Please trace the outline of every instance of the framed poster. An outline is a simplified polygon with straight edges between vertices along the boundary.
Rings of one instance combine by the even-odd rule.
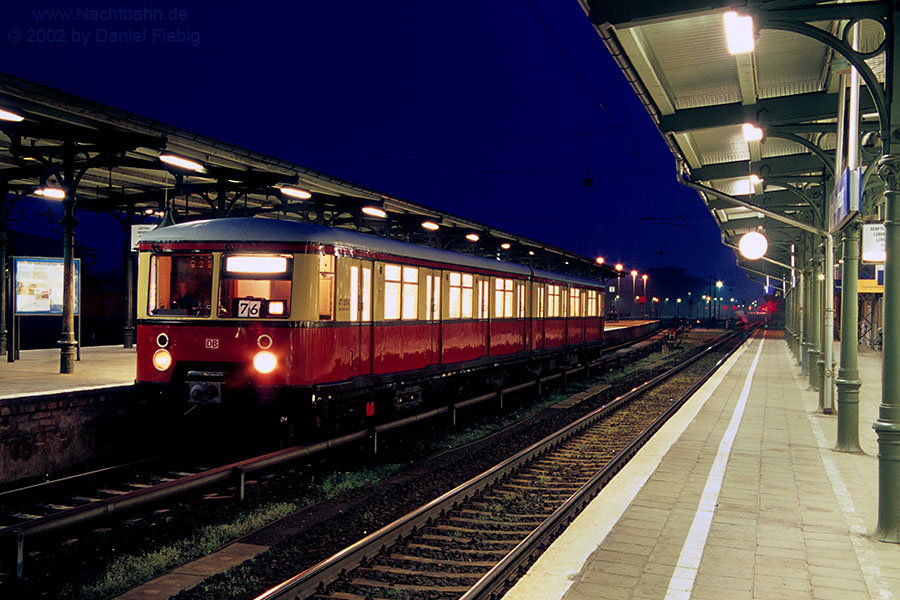
[[[64,262],[62,258],[18,257],[12,257],[13,315],[63,315],[63,278]],[[80,259],[74,259],[75,301],[74,314],[80,314]]]

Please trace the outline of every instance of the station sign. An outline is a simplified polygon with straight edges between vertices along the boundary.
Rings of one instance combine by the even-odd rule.
[[[886,239],[884,223],[871,223],[862,225],[862,254],[861,258],[863,262],[872,263],[885,263],[886,249],[885,243]]]
[[[829,231],[833,233],[841,230],[859,212],[861,193],[861,181],[862,169],[844,169],[837,181],[831,195],[829,209]]]
[[[64,260],[60,258],[22,257],[12,257],[11,279],[14,292],[13,297],[13,314],[18,315],[61,315],[63,311],[63,282]],[[75,315],[80,314],[80,259],[74,259]]]
[[[137,251],[141,235],[158,227],[158,223],[151,223],[149,224],[132,224],[130,237],[131,247],[132,251]]]

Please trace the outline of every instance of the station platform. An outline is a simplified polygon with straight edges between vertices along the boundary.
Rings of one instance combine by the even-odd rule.
[[[80,361],[75,361],[75,373],[59,374],[60,352],[59,348],[47,349],[21,350],[19,359],[12,363],[8,362],[6,355],[0,356],[0,399],[14,398],[93,389],[112,386],[133,385],[135,378],[136,348],[125,349],[121,346],[82,347]]]
[[[881,400],[881,354],[861,350],[860,439],[863,455],[832,452],[836,434],[836,416],[817,411],[818,394],[810,390],[780,332],[760,330],[709,380],[610,483],[505,596],[505,600],[656,598],[746,599],[755,598],[846,600],[900,597],[900,545],[878,542],[871,537],[877,517],[877,442],[872,428]]]

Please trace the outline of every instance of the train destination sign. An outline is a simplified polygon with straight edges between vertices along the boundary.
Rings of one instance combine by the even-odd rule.
[[[12,281],[15,292],[13,296],[13,311],[15,315],[61,315],[63,306],[63,258],[12,257]],[[80,313],[80,259],[76,259],[74,265],[75,291],[75,315]]]

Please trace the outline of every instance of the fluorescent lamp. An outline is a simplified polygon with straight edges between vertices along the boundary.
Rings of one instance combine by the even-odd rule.
[[[500,249],[508,250],[511,248],[511,244],[509,243],[502,243],[500,247],[502,248]]]
[[[225,270],[230,273],[259,274],[284,273],[287,271],[287,258],[282,256],[268,256],[262,255],[256,256],[244,255],[226,256]]]
[[[282,194],[291,197],[301,199],[310,199],[312,195],[311,193],[305,190],[300,189],[291,187],[282,187],[278,189]]]
[[[63,200],[66,196],[65,191],[59,188],[45,187],[34,191],[34,195],[40,196],[45,198],[57,200]]]
[[[384,210],[378,207],[374,206],[366,206],[361,209],[364,214],[374,217],[381,218],[386,218],[388,214]]]
[[[15,113],[0,109],[0,120],[15,122],[20,122],[24,120],[24,117]]]
[[[742,16],[733,11],[724,13],[724,23],[728,48],[729,52],[733,55],[748,53],[754,51],[753,25],[753,20],[751,16]]]
[[[163,162],[177,167],[197,172],[204,173],[206,172],[205,167],[200,163],[185,158],[170,154],[161,154],[158,158]]]
[[[435,231],[439,229],[439,225],[438,224],[431,221],[423,221],[421,224],[422,227],[426,229],[431,231]]]
[[[763,133],[762,129],[753,125],[749,123],[744,123],[742,127],[745,140],[749,142],[755,141],[759,141],[763,138]]]
[[[474,233],[470,233],[465,236],[466,239],[472,242],[475,242],[479,241],[480,237],[476,234]]]

